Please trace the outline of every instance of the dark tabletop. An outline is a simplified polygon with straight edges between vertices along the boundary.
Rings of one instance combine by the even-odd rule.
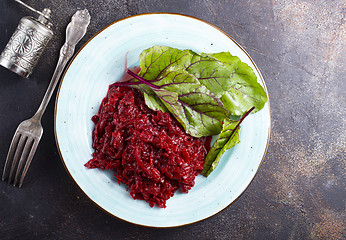
[[[42,121],[44,133],[21,190],[0,181],[0,239],[341,239],[345,238],[345,138],[346,80],[345,71],[346,39],[345,8],[344,1],[302,0],[262,0],[258,1],[248,0],[233,1],[225,0],[104,0],[97,1],[85,0],[63,1],[59,0],[27,0],[26,3],[41,11],[45,7],[52,9],[55,35],[42,56],[30,79],[24,79],[0,66],[0,169],[1,174],[12,137],[17,125],[34,114],[44,94],[57,62],[59,50],[64,41],[66,26],[76,9],[89,9],[92,20],[87,33],[77,48],[104,27],[116,20],[136,14],[152,12],[170,12],[186,14],[206,20],[228,33],[245,48],[261,70],[267,85],[271,103],[272,125],[271,139],[267,155],[261,168],[251,185],[237,201],[219,214],[201,222],[179,228],[159,229],[137,226],[112,217],[93,204],[69,176],[61,162],[54,138],[54,114],[55,92]],[[0,0],[0,52],[4,48],[22,16],[35,15],[11,0]]]

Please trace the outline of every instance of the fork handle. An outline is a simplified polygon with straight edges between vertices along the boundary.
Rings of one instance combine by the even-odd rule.
[[[33,119],[38,120],[36,121],[41,121],[42,116],[45,111],[48,104],[57,84],[64,69],[69,60],[72,56],[74,52],[75,46],[72,46],[66,42],[63,46],[60,51],[59,59],[56,67],[49,85],[44,96],[42,101],[37,111],[33,117]]]
[[[68,25],[66,29],[66,40],[60,51],[59,59],[53,75],[50,83],[45,94],[41,103],[37,111],[33,117],[33,119],[37,121],[41,121],[42,116],[47,106],[56,86],[65,67],[69,60],[72,56],[74,52],[75,47],[85,34],[88,26],[90,22],[90,16],[88,11],[86,9],[80,10],[75,13],[72,17],[71,21]]]

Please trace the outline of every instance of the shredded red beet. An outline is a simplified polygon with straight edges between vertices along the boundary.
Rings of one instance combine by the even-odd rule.
[[[115,176],[119,182],[126,184],[128,190],[133,198],[147,201],[151,207],[156,206],[166,208],[166,200],[173,196],[175,191],[179,189],[186,193],[195,185],[195,177],[203,168],[204,160],[207,152],[204,138],[195,138],[185,133],[181,126],[170,114],[151,110],[145,104],[142,93],[135,89],[127,87],[119,87],[111,85],[106,98],[102,101],[98,114],[91,118],[95,124],[92,137],[94,151],[92,159],[84,165],[89,168],[100,168],[104,170],[109,169],[115,170]]]

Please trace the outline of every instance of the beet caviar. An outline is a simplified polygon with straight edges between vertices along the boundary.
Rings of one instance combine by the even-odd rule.
[[[204,160],[207,153],[203,138],[196,138],[186,134],[180,124],[170,114],[151,110],[145,103],[142,93],[135,89],[127,87],[120,87],[111,85],[106,98],[102,102],[98,114],[91,118],[95,124],[92,137],[94,151],[92,159],[84,165],[89,168],[113,169],[118,182],[125,184],[131,196],[135,199],[145,200],[151,206],[166,207],[166,200],[173,196],[175,191],[179,189],[186,194],[194,185],[195,176],[203,169]]]

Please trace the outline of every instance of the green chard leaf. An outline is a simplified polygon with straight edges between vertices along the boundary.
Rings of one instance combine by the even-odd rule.
[[[198,81],[194,75],[190,74],[184,70],[177,67],[170,67],[161,74],[158,79],[148,82],[140,77],[129,71],[130,74],[151,88],[151,90],[182,125],[187,133],[196,137],[208,136],[218,134],[221,130],[223,119],[229,116],[229,112],[224,107],[222,103],[214,94]]]
[[[197,137],[208,136],[218,134],[221,130],[223,118],[230,116],[228,110],[224,108],[222,103],[214,94],[198,81],[196,77],[184,70],[177,67],[169,67],[159,78],[157,81],[151,81],[162,89],[179,94],[178,95],[178,101],[181,107],[179,112],[175,113],[171,111],[171,103],[167,101],[163,101],[164,104],[183,125],[186,132],[193,136]],[[177,113],[180,115],[175,115]]]
[[[259,111],[264,105],[267,100],[266,93],[262,87],[257,81],[257,77],[251,68],[237,57],[232,55],[228,52],[215,53],[209,54],[204,53],[200,54],[196,53],[191,50],[182,50],[165,46],[154,46],[143,51],[139,56],[140,70],[138,75],[143,81],[134,78],[127,83],[118,83],[121,85],[130,85],[139,89],[143,92],[146,104],[153,110],[160,110],[166,112],[171,112],[184,127],[187,133],[197,137],[217,134],[221,131],[223,119],[233,116],[242,116],[250,107],[255,106],[254,112]],[[174,96],[173,92],[178,93],[178,99]]]
[[[167,111],[172,113],[176,118],[184,127],[185,129],[185,122],[181,122],[177,117],[180,116],[181,112],[182,112],[181,105],[179,102],[178,95],[176,92],[174,92],[162,89],[153,89],[153,91],[155,94],[155,95],[164,106],[167,110]]]
[[[218,138],[214,143],[212,147],[208,153],[206,157],[204,167],[202,171],[202,174],[207,177],[216,167],[225,151],[233,147],[240,142],[239,138],[240,126],[238,126],[237,121],[233,121],[229,119],[225,119],[223,123],[223,125],[221,133],[220,133]]]
[[[219,60],[224,64],[229,66],[229,68],[233,69],[229,79],[230,87],[224,93],[220,99],[227,107],[231,114],[239,116],[245,113],[250,107],[254,106],[255,108],[253,112],[254,113],[262,109],[267,101],[267,96],[263,88],[257,81],[257,77],[254,72],[252,68],[245,63],[241,62],[239,58],[235,56],[233,56],[228,52],[222,52],[220,53],[211,54],[211,56]]]
[[[213,53],[207,54],[215,58],[225,64],[230,65],[236,64],[241,61],[240,60],[237,56],[234,56],[232,55],[228,52],[221,52],[217,53]]]
[[[160,99],[159,96],[152,91],[143,91],[145,102],[148,107],[155,111],[159,111],[160,110],[163,112],[170,112]]]
[[[186,69],[188,72],[196,76],[198,80],[210,90],[219,98],[231,87],[230,78],[231,74],[233,73],[235,68],[225,64],[215,58],[210,56],[206,54],[200,54],[194,53],[194,54],[191,60],[191,63]]]
[[[239,57],[233,56],[228,52],[207,54],[203,53],[199,54],[189,50],[182,50],[165,46],[155,46],[143,51],[139,58],[141,71],[138,75],[150,82],[155,80],[170,67],[178,67],[187,71],[197,77],[200,83],[204,85],[220,99],[231,114],[237,116],[244,114],[249,107],[255,106],[255,112],[261,110],[267,100],[266,93],[262,87],[257,81],[257,77],[251,68],[246,64],[240,61]]]
[[[225,118],[223,122],[222,129],[217,139],[208,153],[206,157],[202,173],[206,177],[215,169],[219,162],[222,156],[226,150],[232,148],[240,142],[240,134],[239,136],[240,128],[240,124],[250,112],[254,110],[254,106],[242,116],[242,118],[237,121]]]
[[[145,50],[140,54],[139,59],[140,68],[141,70],[138,75],[145,79],[149,81],[157,79],[164,71],[170,67],[177,66],[184,70],[190,64],[192,56],[193,55],[191,50],[182,50],[165,46],[154,46]]]

